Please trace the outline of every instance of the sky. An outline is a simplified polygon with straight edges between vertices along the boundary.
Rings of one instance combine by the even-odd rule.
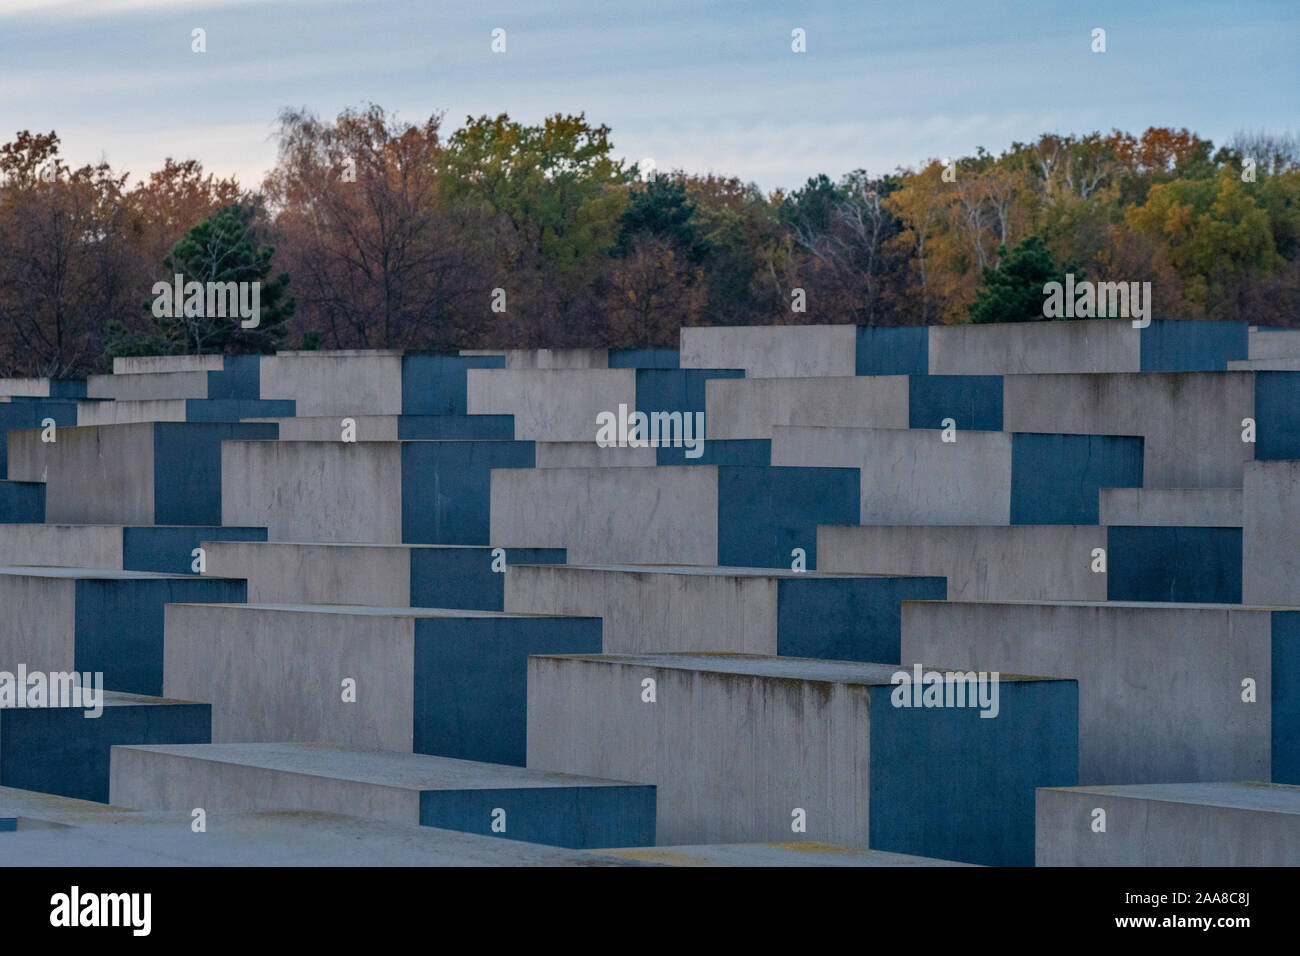
[[[448,132],[469,116],[505,114],[531,124],[553,113],[585,113],[590,122],[610,125],[616,155],[666,168],[738,176],[767,190],[796,187],[820,172],[837,177],[859,167],[874,175],[984,148],[996,152],[1041,133],[1184,126],[1220,144],[1239,130],[1300,132],[1300,0],[1233,2],[1126,0],[1009,2],[902,0],[825,2],[621,0],[0,0],[0,143],[22,129],[59,132],[69,165],[105,160],[141,179],[168,157],[200,159],[206,168],[254,187],[275,161],[275,118],[282,107],[306,108],[325,118],[372,101],[414,123],[441,112]],[[206,31],[206,53],[191,50],[193,29]],[[1094,28],[1105,29],[1106,52],[1092,52]],[[805,31],[806,53],[791,51],[794,29]],[[492,31],[505,30],[505,53],[492,52]]]

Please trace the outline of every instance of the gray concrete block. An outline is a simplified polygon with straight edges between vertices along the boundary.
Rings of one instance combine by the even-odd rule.
[[[113,362],[113,375],[170,373],[179,372],[221,371],[224,367],[224,356],[217,354],[206,354],[202,355],[177,355],[114,357]]]
[[[1281,357],[1243,360],[1235,360],[1228,363],[1228,371],[1293,371],[1300,370],[1300,357],[1293,358]]]
[[[1242,492],[1239,488],[1203,488],[1181,489],[1153,488],[1117,488],[1101,490],[1099,494],[1100,525],[1190,527],[1240,527],[1243,521]]]
[[[939,578],[879,577],[755,569],[649,566],[514,565],[506,576],[505,607],[507,611],[576,614],[600,617],[603,622],[603,646],[607,653],[703,652],[763,654],[883,662],[898,661],[898,619],[901,600],[945,596],[945,583]]]
[[[411,603],[411,547],[406,545],[320,544],[272,542],[205,542],[206,574],[219,577],[241,577],[248,581],[248,602],[256,604],[353,604],[383,607],[404,607]]]
[[[123,568],[123,525],[48,524],[0,524],[0,565],[17,566],[50,566],[115,569]]]
[[[1036,865],[1041,866],[1300,866],[1300,787],[1261,783],[1199,783],[1045,788],[1038,790],[1036,818]],[[1097,809],[1105,812],[1105,832],[1094,831]]]
[[[773,426],[789,425],[896,428],[909,428],[909,381],[907,375],[843,377],[713,379],[706,383],[706,418],[709,437],[715,439],[745,439],[772,438]]]
[[[1293,359],[1300,360],[1300,330],[1272,330],[1270,331],[1251,331],[1248,336],[1248,360],[1284,359]]]
[[[681,368],[741,368],[751,378],[850,376],[856,375],[857,328],[852,325],[827,325],[823,326],[762,326],[684,327],[680,330]],[[763,435],[725,435],[719,432],[713,437],[767,437]]]
[[[50,380],[46,378],[0,378],[0,397],[50,397]]]
[[[293,399],[296,403],[296,414],[306,416],[398,415],[403,411],[402,394],[403,372],[401,351],[284,352],[260,357],[260,396],[264,399]]]
[[[227,441],[222,443],[222,524],[265,526],[271,540],[337,542],[400,542],[402,538],[402,455],[400,443],[367,442],[363,443],[288,441]]]
[[[1010,523],[1012,492],[1012,435],[1002,432],[962,431],[953,443],[942,442],[940,430],[780,426],[772,428],[772,464],[851,467],[861,470],[861,521],[866,524],[925,525],[990,525]]]
[[[357,747],[416,752],[501,763],[523,763],[525,742],[524,692],[527,654],[600,649],[600,621],[593,619],[466,610],[307,605],[169,604],[166,609],[164,686],[169,695],[193,694],[213,703],[212,742],[232,743],[328,740]],[[346,693],[348,680],[354,683],[355,694]]]
[[[654,467],[657,462],[657,449],[653,447],[642,448],[636,447],[601,446],[591,441],[538,442],[535,447],[537,468]]]
[[[351,418],[355,426],[355,437],[357,442],[383,441],[399,441],[399,414],[382,415],[323,416],[249,419],[253,421],[273,422],[277,424],[279,441],[341,442],[344,418]]]
[[[1259,461],[1246,466],[1243,487],[1243,601],[1252,604],[1300,604],[1300,461]]]
[[[1086,784],[1180,782],[1271,777],[1274,720],[1282,715],[1273,713],[1273,611],[1226,606],[1104,603],[1040,603],[908,602],[903,605],[902,661],[943,660],[953,666],[1075,678],[1079,688],[1079,780]],[[1255,702],[1243,702],[1243,680],[1255,681]]]
[[[506,369],[604,369],[609,367],[608,348],[569,348],[562,349],[460,350],[459,354],[465,356],[504,356]]]
[[[46,482],[46,521],[64,523],[98,523],[153,524],[155,516],[154,424],[145,423],[79,428],[59,428],[56,443],[43,443],[39,430],[10,431],[8,463],[10,479]]]
[[[200,398],[208,398],[208,372],[201,370],[134,374],[92,375],[87,377],[86,397],[91,399],[142,400],[154,400]]]
[[[6,834],[0,842],[0,865],[16,865],[38,859],[45,866],[91,867],[144,866],[300,866],[323,867],[414,866],[630,866],[638,863],[584,851],[503,840],[469,833],[333,814],[298,811],[223,812],[207,815],[205,833],[192,833],[190,812],[124,812],[98,824]]]
[[[981,719],[973,709],[891,707],[895,666],[753,656],[664,654],[639,656],[597,655],[533,656],[528,663],[528,767],[656,783],[658,790],[658,841],[665,845],[788,841],[801,817],[807,827],[797,838],[978,863],[1028,863],[1032,858],[1033,786],[1032,780],[1074,778],[1074,683],[1009,676],[999,681],[1001,708],[996,719]],[[979,754],[975,760],[957,759],[957,754]]]
[[[825,571],[876,574],[920,574],[946,577],[949,601],[1038,600],[1107,600],[1107,575],[1091,571],[1093,549],[1107,547],[1106,528],[1074,525],[961,526],[943,525],[823,526],[818,529],[818,568]]]
[[[1192,372],[1095,375],[1009,375],[1004,378],[1004,429],[1015,432],[1055,432],[1142,436],[1144,440],[1144,486],[1155,488],[1229,488],[1241,485],[1243,464],[1254,459],[1254,444],[1241,441],[1242,419],[1254,416],[1254,377],[1246,372]]]
[[[636,409],[636,369],[585,369],[472,369],[467,372],[467,406],[470,414],[510,414],[514,416],[516,439],[569,442],[594,442],[597,432],[597,415],[602,412],[617,412],[620,404]]]
[[[334,813],[493,835],[493,816],[499,809],[502,838],[581,848],[654,844],[654,787],[427,755],[351,748],[325,743],[251,744],[117,747],[112,751],[111,802],[140,810],[187,810],[198,806],[210,811],[288,809]]]
[[[490,518],[492,541],[520,541],[567,548],[570,563],[582,564],[635,562],[708,565],[717,563],[718,545],[717,516],[718,504],[717,469],[709,466],[675,466],[650,468],[588,469],[501,469],[492,471]]]
[[[169,399],[98,401],[84,401],[77,404],[77,424],[81,426],[112,425],[159,421],[184,422],[188,420],[187,412],[188,398]]]
[[[1137,372],[1142,371],[1142,331],[1132,327],[1131,321],[1080,320],[979,325],[934,326],[929,329],[929,371],[934,374],[1092,373]],[[1056,431],[1065,429],[1051,428],[1041,430]]]

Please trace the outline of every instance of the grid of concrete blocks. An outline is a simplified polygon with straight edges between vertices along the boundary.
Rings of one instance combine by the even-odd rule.
[[[684,328],[678,350],[509,350],[452,354],[353,352],[129,358],[84,381],[8,380],[0,388],[0,826],[0,864],[1011,865],[1300,865],[1300,332],[1171,319],[920,328],[832,326]]]

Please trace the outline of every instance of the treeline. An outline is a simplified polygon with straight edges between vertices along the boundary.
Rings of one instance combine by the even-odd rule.
[[[1220,148],[1188,131],[1154,127],[1141,134],[1043,135],[1034,142],[883,175],[817,176],[795,191],[766,193],[735,178],[674,171],[653,176],[614,158],[610,128],[562,114],[530,127],[501,116],[474,118],[447,134],[438,115],[410,125],[371,105],[327,121],[301,110],[280,114],[278,163],[256,191],[205,172],[199,161],[172,161],[138,182],[105,164],[70,169],[60,157],[58,135],[21,132],[0,150],[0,375],[72,375],[104,367],[113,354],[315,348],[674,346],[682,325],[795,323],[928,324],[970,321],[978,296],[981,321],[991,320],[987,284],[1004,290],[1032,257],[1038,283],[1045,267],[1105,280],[1151,282],[1156,316],[1235,319],[1270,325],[1300,325],[1300,144],[1293,136],[1241,135]],[[196,280],[260,278],[277,289],[273,319],[255,333],[154,314],[150,289],[177,271]]]

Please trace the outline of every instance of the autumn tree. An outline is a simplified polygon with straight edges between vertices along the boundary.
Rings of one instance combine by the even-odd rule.
[[[0,315],[0,365],[6,374],[29,374],[59,377],[81,374],[103,363],[103,323],[123,313],[132,298],[130,252],[125,239],[126,210],[123,192],[126,177],[104,164],[71,169],[60,159],[58,135],[23,132],[0,149]]]

